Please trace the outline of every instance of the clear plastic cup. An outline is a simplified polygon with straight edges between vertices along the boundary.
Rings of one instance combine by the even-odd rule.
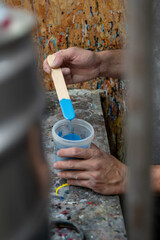
[[[92,125],[85,121],[80,119],[73,119],[71,122],[71,132],[72,134],[76,134],[81,137],[81,140],[77,140],[75,141],[71,140],[63,139],[63,137],[70,133],[70,121],[65,119],[59,121],[54,125],[52,129],[52,133],[54,141],[54,163],[58,161],[62,161],[67,160],[72,158],[62,158],[58,156],[57,155],[57,151],[63,148],[79,147],[82,148],[90,148],[92,140],[93,140],[94,136],[94,130],[92,126]]]

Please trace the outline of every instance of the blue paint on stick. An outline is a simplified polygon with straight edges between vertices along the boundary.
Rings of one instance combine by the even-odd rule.
[[[71,120],[75,118],[75,114],[72,103],[70,99],[62,99],[60,102],[60,104],[64,118],[69,119],[67,120]]]

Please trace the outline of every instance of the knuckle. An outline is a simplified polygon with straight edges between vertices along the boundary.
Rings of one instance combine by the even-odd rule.
[[[101,164],[100,161],[96,161],[93,163],[93,167],[95,170],[99,170],[101,168]]]
[[[78,154],[79,153],[79,149],[75,147],[73,148],[72,149],[72,154],[73,156]]]
[[[68,167],[71,169],[75,168],[74,167],[74,165],[73,161],[68,161]]]
[[[95,149],[97,150],[94,150],[94,155],[99,158],[99,156],[100,158],[102,154],[100,150],[99,149]]]
[[[101,176],[101,173],[99,172],[95,172],[94,175],[95,180],[99,180]]]
[[[69,50],[71,54],[74,54],[77,50],[79,48],[75,47],[70,47]]]
[[[62,52],[65,50],[60,50],[55,54],[59,54],[57,55],[61,54],[60,55],[64,53]],[[54,54],[53,53],[53,55],[54,55]]]

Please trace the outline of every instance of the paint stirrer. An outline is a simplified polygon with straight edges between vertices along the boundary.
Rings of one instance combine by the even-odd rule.
[[[67,88],[62,72],[61,68],[55,69],[51,68],[51,66],[55,58],[55,56],[53,55],[49,55],[47,58],[48,63],[51,69],[51,76],[54,83],[57,94],[60,104],[63,115],[65,119],[71,120],[75,118],[75,114],[71,100],[68,92]]]

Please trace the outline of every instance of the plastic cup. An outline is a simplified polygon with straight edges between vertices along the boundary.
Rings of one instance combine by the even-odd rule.
[[[57,155],[58,150],[65,148],[77,147],[82,148],[90,148],[92,140],[93,140],[94,136],[94,130],[92,126],[92,125],[85,121],[80,119],[73,119],[71,122],[71,132],[72,134],[76,134],[81,137],[81,140],[73,140],[63,139],[64,136],[68,134],[70,134],[70,121],[65,119],[59,121],[54,125],[52,129],[52,133],[54,141],[54,163],[58,161],[62,161],[67,160],[72,158],[62,158],[58,156]],[[56,170],[55,170],[56,172],[58,171]]]

